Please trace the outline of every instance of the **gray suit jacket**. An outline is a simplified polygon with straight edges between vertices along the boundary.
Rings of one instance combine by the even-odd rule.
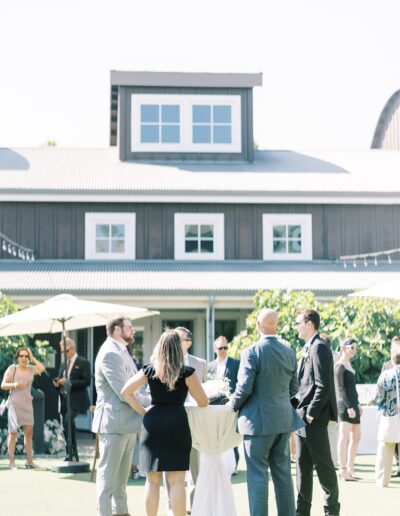
[[[274,336],[264,336],[258,343],[251,346],[242,352],[237,386],[232,398],[233,410],[239,410],[238,427],[240,433],[246,435],[266,435],[290,432],[294,429],[294,411],[289,399],[296,394],[298,389],[296,356],[294,351],[282,344]]]
[[[203,359],[196,357],[192,355],[188,354],[189,365],[195,369],[195,372],[201,384],[207,381],[207,362]]]
[[[96,433],[107,433],[118,434],[137,433],[140,429],[142,421],[142,417],[129,406],[123,399],[120,393],[125,382],[135,374],[137,370],[133,360],[129,357],[128,352],[123,351],[111,338],[107,338],[101,347],[98,353],[95,364],[95,383],[97,394],[97,400],[92,427],[92,431]]]

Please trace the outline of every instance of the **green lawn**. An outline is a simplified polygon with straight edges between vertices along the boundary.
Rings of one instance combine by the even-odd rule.
[[[61,514],[68,516],[95,516],[95,484],[89,482],[89,474],[70,475],[53,473],[47,469],[57,459],[45,457],[36,457],[36,462],[41,466],[41,470],[27,470],[23,469],[24,459],[17,459],[19,468],[16,472],[8,470],[8,460],[2,456],[0,460],[0,500],[1,514],[7,515],[46,516]],[[340,497],[342,505],[341,516],[398,516],[400,512],[400,479],[394,479],[389,488],[383,489],[376,487],[373,478],[374,456],[359,456],[357,462],[356,471],[362,479],[358,483],[340,482]],[[233,478],[233,488],[238,516],[248,516],[246,482],[243,459],[241,460],[239,474]],[[129,481],[128,490],[129,509],[132,516],[144,516],[143,492],[144,480]],[[316,478],[312,516],[322,516],[322,492]],[[276,516],[273,489],[271,485],[270,496],[270,516]],[[162,493],[159,515],[166,516],[164,496]]]

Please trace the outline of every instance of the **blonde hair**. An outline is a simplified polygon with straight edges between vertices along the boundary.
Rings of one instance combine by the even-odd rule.
[[[184,361],[181,340],[177,331],[169,329],[162,333],[162,334],[154,349],[153,353],[150,359],[154,366],[156,375],[161,382],[166,385],[168,390],[173,391],[176,383],[181,373],[182,366],[184,365]]]

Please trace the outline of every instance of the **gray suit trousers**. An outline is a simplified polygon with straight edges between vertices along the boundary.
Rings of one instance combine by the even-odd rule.
[[[289,446],[290,431],[289,433],[266,435],[244,435],[244,448],[247,467],[247,480],[249,507],[251,516],[268,516],[268,470],[270,469],[274,486],[277,509],[278,516],[295,516],[295,506],[293,484],[291,474],[291,468]]]
[[[98,506],[97,504],[97,516],[111,516],[114,514],[127,514],[128,512],[126,488],[131,468],[133,455],[133,449],[136,441],[137,435],[132,433],[126,434],[104,434],[98,434],[99,440],[99,444],[100,460],[97,471],[96,486]]]

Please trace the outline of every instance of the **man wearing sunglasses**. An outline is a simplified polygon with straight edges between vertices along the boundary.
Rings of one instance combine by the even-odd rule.
[[[208,371],[211,374],[221,378],[227,378],[229,381],[229,387],[231,395],[235,391],[236,387],[240,361],[232,358],[228,356],[228,339],[224,336],[219,336],[214,342],[214,351],[216,355],[216,359],[209,364]],[[239,459],[239,454],[238,449],[236,446],[234,450],[236,469],[238,465]],[[236,471],[232,474],[237,474]]]

